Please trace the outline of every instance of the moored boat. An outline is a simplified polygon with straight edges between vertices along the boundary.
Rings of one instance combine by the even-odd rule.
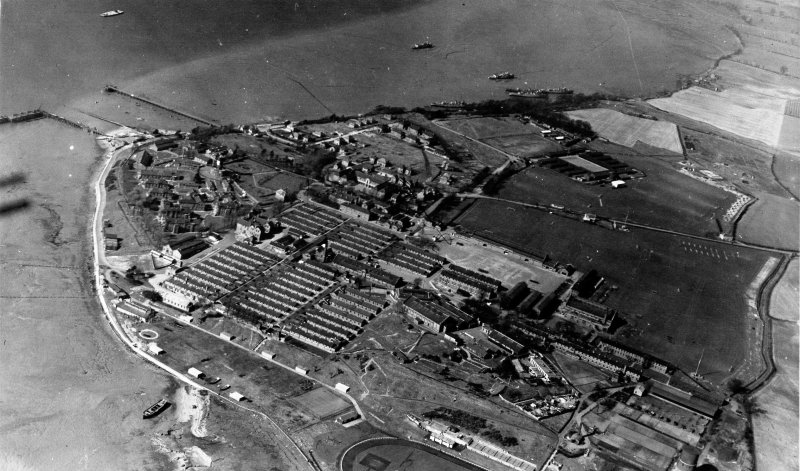
[[[503,73],[493,74],[488,77],[491,80],[501,80],[514,79],[515,77],[516,76],[512,73],[508,72],[501,72]]]
[[[169,406],[169,402],[165,399],[161,399],[161,400],[151,406],[143,412],[143,419],[148,419],[154,417],[160,413]]]
[[[412,50],[417,50],[433,48],[434,46],[431,42],[427,41],[425,41],[425,42],[417,44],[412,45]]]

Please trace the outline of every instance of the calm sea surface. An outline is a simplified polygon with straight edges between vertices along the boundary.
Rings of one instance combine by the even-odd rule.
[[[88,111],[101,108],[98,96],[104,83],[113,83],[126,89],[219,121],[246,120],[275,115],[296,117],[365,111],[379,104],[415,106],[439,100],[501,98],[506,86],[565,86],[583,91],[605,91],[629,95],[648,94],[673,88],[678,74],[703,72],[716,58],[734,47],[732,33],[711,24],[700,27],[704,18],[680,13],[680,1],[658,2],[617,1],[618,10],[607,2],[568,0],[562,2],[511,0],[448,1],[296,0],[204,0],[186,1],[96,0],[82,1],[4,0],[0,14],[0,114],[35,107]],[[506,84],[489,81],[487,75],[508,70],[519,78]],[[411,44],[429,39],[437,48],[411,52]],[[123,16],[100,18],[99,13],[112,9],[124,9]],[[673,28],[654,23],[656,14],[660,23],[674,22]],[[687,38],[686,28],[698,28]]]

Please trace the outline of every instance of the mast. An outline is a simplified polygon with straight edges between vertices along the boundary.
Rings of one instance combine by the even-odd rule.
[[[704,353],[704,348],[703,348],[698,364],[694,373],[694,376],[697,377],[698,375],[699,369]]]

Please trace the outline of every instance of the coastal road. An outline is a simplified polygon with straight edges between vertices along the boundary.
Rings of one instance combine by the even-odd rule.
[[[113,147],[105,153],[106,163],[99,172],[95,187],[95,210],[92,222],[92,232],[94,256],[93,268],[95,280],[95,286],[100,304],[111,327],[123,343],[129,347],[132,352],[159,368],[165,371],[178,380],[201,390],[205,390],[236,407],[257,414],[268,421],[283,434],[290,443],[290,447],[283,447],[289,460],[294,462],[293,469],[309,468],[315,471],[319,471],[317,466],[312,462],[288,434],[265,414],[251,409],[195,382],[191,379],[142,350],[130,340],[119,322],[112,312],[103,293],[103,274],[101,270],[100,261],[105,260],[102,233],[102,217],[105,201],[105,191],[104,184],[105,178],[116,160]],[[292,448],[298,452],[302,459],[291,455]],[[117,150],[123,151],[127,146]]]

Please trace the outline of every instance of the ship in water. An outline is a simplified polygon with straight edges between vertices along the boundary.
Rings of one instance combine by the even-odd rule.
[[[563,87],[559,88],[552,88],[542,89],[541,92],[549,94],[572,94],[573,90]]]
[[[123,14],[125,12],[122,10],[112,10],[100,14],[101,17],[111,17]]]
[[[431,42],[427,41],[425,41],[425,42],[417,44],[412,45],[412,50],[416,50],[429,49],[434,47],[434,46]]]
[[[491,80],[503,80],[514,79],[515,75],[509,72],[501,72],[503,73],[493,74],[488,77]]]
[[[441,101],[439,102],[431,103],[430,106],[440,108],[462,108],[468,104],[463,101]]]
[[[542,90],[529,88],[525,89],[519,88],[507,88],[506,91],[508,95],[513,97],[532,98],[542,98],[546,96],[546,95]]]
[[[161,400],[151,406],[143,412],[143,419],[148,419],[154,417],[160,413],[169,406],[169,402],[165,399],[161,399]]]

